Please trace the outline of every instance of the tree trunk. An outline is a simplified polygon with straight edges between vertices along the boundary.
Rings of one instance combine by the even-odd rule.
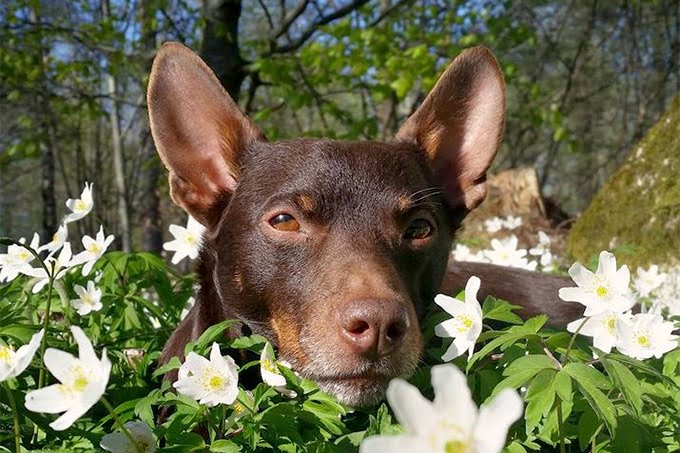
[[[48,89],[45,71],[45,52],[39,28],[37,52],[38,53],[40,73],[39,82],[41,88],[36,111],[38,115],[41,132],[40,148],[41,174],[40,186],[41,190],[42,206],[42,237],[50,239],[57,229],[57,222],[55,188],[55,155],[53,133],[51,126]],[[31,8],[29,13],[31,21],[39,23],[40,16],[36,8]]]
[[[246,75],[245,62],[240,54],[238,38],[238,24],[241,13],[241,0],[204,0],[203,5],[203,13],[205,24],[200,52],[201,56],[216,74],[221,83],[237,103],[242,83]]]
[[[116,100],[117,96],[117,87],[116,79],[112,73],[109,65],[108,71],[105,77],[111,102],[109,117],[111,125],[111,134],[115,181],[117,191],[119,224],[119,235],[121,239],[121,247],[124,252],[131,252],[131,238],[128,214],[129,213],[126,192],[125,173],[123,161],[123,153],[120,132],[120,124],[118,104]],[[106,20],[110,16],[109,0],[102,0],[101,5],[103,19]]]
[[[142,249],[149,252],[161,254],[163,240],[161,223],[160,200],[158,191],[159,179],[162,172],[160,163],[151,137],[148,116],[143,115],[139,137],[142,153],[144,157],[145,176],[143,178],[140,220],[143,229],[142,236]],[[156,47],[156,31],[152,21],[156,11],[153,6],[157,2],[150,0],[142,0],[140,13],[142,34],[140,44],[143,56],[151,55]],[[143,63],[143,74],[150,74],[152,58],[147,58]]]

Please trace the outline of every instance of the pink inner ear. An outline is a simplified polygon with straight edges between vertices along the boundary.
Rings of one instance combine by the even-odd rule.
[[[502,74],[493,55],[485,48],[473,48],[462,53],[446,70],[421,106],[406,122],[397,134],[398,139],[415,140],[429,156],[433,170],[441,186],[446,190],[451,203],[472,209],[484,199],[486,192],[484,185],[485,175],[494,158],[501,140],[504,122],[505,100],[505,88]]]
[[[154,62],[147,96],[153,136],[159,155],[171,174],[171,186],[174,200],[197,219],[208,219],[207,212],[223,193],[231,193],[235,188],[238,180],[240,156],[251,141],[265,138],[258,129],[239,109],[204,62],[190,50],[178,44],[163,45]]]

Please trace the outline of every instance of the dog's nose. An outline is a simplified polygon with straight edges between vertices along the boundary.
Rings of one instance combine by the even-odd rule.
[[[398,303],[382,300],[358,300],[347,303],[338,311],[340,335],[351,348],[358,354],[375,358],[387,355],[397,349],[403,340],[409,325],[408,314],[405,308]]]

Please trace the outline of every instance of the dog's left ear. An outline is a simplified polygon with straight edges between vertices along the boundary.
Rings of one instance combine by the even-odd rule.
[[[451,63],[422,104],[406,121],[396,135],[397,140],[415,141],[426,153],[436,177],[452,206],[472,209],[484,200],[486,193],[485,180],[487,171],[495,156],[503,135],[505,107],[505,84],[501,70],[493,54],[486,48],[477,47],[464,51]]]

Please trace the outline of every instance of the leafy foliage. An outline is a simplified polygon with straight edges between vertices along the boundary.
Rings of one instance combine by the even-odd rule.
[[[176,274],[157,257],[146,253],[128,254],[109,252],[94,268],[101,273],[99,284],[104,293],[102,310],[81,318],[70,306],[73,284],[85,284],[78,270],[70,272],[59,282],[53,297],[47,339],[49,346],[72,351],[67,326],[81,325],[98,350],[106,346],[114,366],[106,395],[122,422],[139,419],[150,425],[165,451],[299,451],[332,452],[355,451],[365,436],[400,433],[385,404],[365,409],[347,408],[313,384],[280,366],[289,387],[299,395],[289,399],[260,381],[258,355],[266,340],[256,334],[228,340],[223,332],[235,322],[227,320],[209,329],[186,349],[206,356],[213,341],[221,343],[222,351],[240,359],[240,394],[236,404],[208,409],[191,399],[174,392],[163,374],[180,366],[177,359],[158,369],[156,364],[160,351],[193,291],[194,279]],[[512,312],[516,307],[489,297],[484,304],[484,317],[498,327],[483,331],[476,353],[466,365],[464,357],[454,361],[465,370],[476,401],[481,404],[505,388],[519,389],[525,400],[525,419],[515,424],[508,438],[507,452],[546,451],[558,447],[561,436],[573,451],[672,451],[680,449],[680,420],[677,409],[680,399],[680,351],[671,352],[662,359],[642,362],[617,354],[603,354],[578,339],[568,354],[570,335],[546,327],[544,315],[523,322]],[[0,404],[9,408],[12,404],[8,395],[15,401],[22,445],[30,449],[65,449],[69,451],[87,451],[98,447],[102,436],[117,429],[104,407],[96,405],[70,429],[58,433],[46,427],[53,417],[27,411],[22,404],[26,391],[36,388],[40,361],[36,358],[30,368],[15,380],[6,381]],[[0,288],[0,338],[16,345],[25,344],[37,329],[46,307],[46,291],[33,296],[28,290],[28,281],[23,276]],[[430,337],[425,356],[428,363],[418,370],[412,380],[427,396],[433,393],[429,387],[429,365],[436,364],[446,347]],[[0,444],[11,445],[13,417],[11,409],[0,411]],[[433,308],[424,321],[425,329],[430,329],[442,316]]]

